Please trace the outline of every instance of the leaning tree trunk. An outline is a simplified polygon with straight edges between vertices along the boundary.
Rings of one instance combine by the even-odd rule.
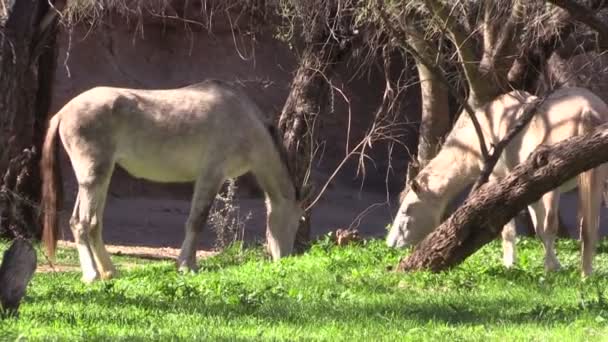
[[[409,189],[407,180],[415,178],[420,170],[425,167],[428,162],[435,157],[441,146],[441,142],[449,131],[451,126],[449,107],[449,96],[448,85],[443,83],[439,76],[429,69],[425,63],[417,60],[416,64],[420,86],[422,108],[419,132],[419,138],[416,161],[411,161],[408,165],[404,190],[401,192],[400,199],[406,194]],[[408,42],[419,54],[423,58],[428,61],[435,60],[437,52],[432,49],[428,42],[424,41],[422,32],[415,31],[415,33],[408,36]]]
[[[324,115],[329,109],[329,95],[332,90],[328,80],[335,67],[350,48],[349,40],[351,27],[350,23],[351,17],[338,10],[334,9],[338,13],[333,13],[327,22],[320,20],[313,20],[305,39],[305,47],[300,59],[298,68],[291,85],[291,89],[279,119],[279,127],[284,135],[284,142],[287,152],[290,171],[303,200],[302,207],[307,208],[310,203],[313,186],[310,176],[312,164],[316,127]],[[311,211],[307,210],[297,232],[295,244],[295,251],[303,251],[310,241]],[[329,25],[328,22],[335,23],[339,21],[338,27],[340,32],[329,30],[335,25]]]
[[[519,165],[505,178],[497,182],[487,183],[483,185],[445,222],[422,241],[410,256],[400,261],[398,270],[407,271],[425,269],[440,271],[456,266],[483,246],[496,238],[504,225],[515,215],[529,204],[538,200],[545,193],[571,179],[582,172],[598,166],[608,161],[608,123],[597,128],[593,132],[567,139],[550,147],[540,145],[525,162]]]
[[[300,195],[304,200],[301,206],[308,207],[312,190],[312,182],[309,176],[312,163],[315,126],[321,116],[328,111],[329,101],[328,95],[331,90],[325,75],[339,59],[336,47],[323,47],[311,46],[305,50],[295,77],[291,86],[291,90],[279,119],[279,127],[284,133],[284,143],[287,150],[288,160],[294,181],[299,188]],[[311,213],[309,209],[305,214],[297,231],[295,248],[300,251],[309,243],[310,235]],[[319,54],[328,54],[327,59],[320,59]]]
[[[56,1],[40,0],[24,0],[12,1],[0,0],[4,14],[0,12],[0,147],[0,228],[0,234],[6,237],[22,236],[39,238],[40,230],[37,207],[33,204],[39,202],[40,190],[40,175],[38,167],[41,145],[50,105],[51,87],[54,76],[56,53],[55,38],[57,26],[57,11],[50,6]]]

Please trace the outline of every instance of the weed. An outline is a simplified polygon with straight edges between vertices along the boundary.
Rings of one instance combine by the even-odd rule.
[[[210,212],[208,221],[216,235],[216,248],[222,250],[226,248],[237,241],[242,241],[244,237],[244,232],[247,221],[251,218],[251,211],[242,217],[241,210],[237,197],[237,186],[234,179],[229,179],[224,190],[219,192],[216,196],[215,200]]]

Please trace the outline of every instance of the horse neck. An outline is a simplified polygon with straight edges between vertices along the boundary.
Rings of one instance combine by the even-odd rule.
[[[418,179],[423,180],[430,194],[439,199],[441,208],[443,208],[477,178],[481,172],[480,153],[474,148],[468,150],[463,148],[458,144],[451,144],[447,142],[439,153],[418,175]]]

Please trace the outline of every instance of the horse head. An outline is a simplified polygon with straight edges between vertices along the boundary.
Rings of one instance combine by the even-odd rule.
[[[438,226],[440,222],[440,208],[437,197],[433,195],[429,190],[415,179],[410,182],[410,186],[404,197],[387,237],[386,242],[389,247],[398,248],[415,245],[425,238],[428,234]]]

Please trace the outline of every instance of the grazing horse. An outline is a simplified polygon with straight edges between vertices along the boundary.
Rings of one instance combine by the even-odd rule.
[[[43,202],[44,240],[49,254],[54,255],[58,235],[56,190],[58,186],[55,173],[55,143],[57,132],[69,157],[77,179],[78,191],[70,223],[77,248],[84,281],[90,282],[98,278],[111,278],[116,272],[102,240],[102,220],[110,179],[116,163],[128,171],[132,176],[158,182],[194,182],[194,192],[189,215],[185,227],[185,236],[177,262],[180,271],[196,269],[195,250],[197,237],[207,220],[207,216],[215,196],[226,179],[239,176],[249,171],[254,174],[266,197],[268,246],[274,260],[292,253],[295,235],[302,213],[298,197],[298,191],[291,177],[280,139],[274,126],[265,119],[258,106],[242,92],[221,81],[209,80],[182,88],[162,90],[148,90],[106,87],[97,87],[82,93],[66,104],[50,121],[43,147],[41,166],[43,185]]]
[[[387,237],[387,245],[394,247],[400,247],[417,244],[438,226],[448,204],[480,175],[483,164],[479,143],[472,123],[468,115],[461,115],[438,155],[423,168],[415,179],[410,182],[411,188],[405,195]],[[552,93],[537,110],[532,120],[505,148],[491,175],[491,179],[503,177],[517,165],[525,160],[537,146],[554,144],[565,139],[591,131],[595,127],[608,121],[608,106],[590,91],[580,88],[563,88]],[[579,215],[581,227],[582,255],[582,272],[584,276],[591,274],[593,258],[598,238],[599,214],[604,181],[608,173],[608,163],[585,172],[554,190],[547,193],[537,202],[529,206],[536,232],[542,241],[545,249],[545,270],[556,270],[561,268],[553,247],[557,232],[559,196],[561,192],[569,191],[578,185],[579,193]],[[526,104],[534,101],[536,97],[525,92],[514,91],[497,98],[476,113],[488,148],[500,141],[523,113]],[[508,268],[515,262],[515,224],[512,219],[503,229],[503,262]]]

